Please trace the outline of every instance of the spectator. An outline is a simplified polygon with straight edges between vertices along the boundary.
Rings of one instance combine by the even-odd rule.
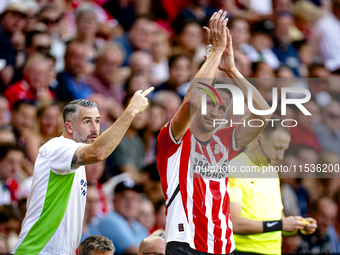
[[[291,128],[291,139],[290,148],[298,147],[300,145],[306,145],[311,147],[319,154],[321,151],[319,141],[316,135],[313,130],[317,123],[320,110],[318,106],[314,101],[310,101],[303,105],[312,115],[306,115],[300,110],[296,108],[296,114],[295,118],[298,123],[297,126]]]
[[[275,35],[274,46],[272,50],[277,57],[280,62],[285,64],[290,67],[293,71],[295,76],[300,77],[299,71],[300,61],[296,49],[292,46],[289,31],[293,24],[293,18],[291,12],[279,12],[275,18]]]
[[[249,46],[248,43],[250,39],[250,26],[247,20],[243,18],[233,18],[228,25],[233,39],[233,47],[236,49],[242,50],[243,52],[243,48],[247,48]]]
[[[335,254],[336,253],[340,253],[340,188],[338,188],[338,189],[334,195],[333,201],[337,204],[337,208],[338,206],[336,219],[333,225],[329,226],[327,230],[327,234],[330,238],[331,246],[331,253]]]
[[[20,215],[19,211],[15,206],[11,205],[3,205],[1,206],[0,207],[0,233],[4,234],[8,239],[11,235],[19,233],[20,228]]]
[[[298,253],[303,254],[329,254],[331,251],[331,245],[330,238],[327,233],[327,228],[333,224],[337,213],[337,206],[331,199],[322,197],[318,199],[314,213],[314,217],[317,221],[318,227],[315,233],[307,236],[303,236],[302,243],[299,249]]]
[[[99,235],[95,236],[91,236],[85,239],[79,246],[79,255],[89,255],[93,254],[108,255],[113,255],[115,250],[115,247],[114,247],[112,242],[107,238]]]
[[[271,102],[273,98],[272,94],[272,90],[275,84],[275,76],[273,71],[271,67],[265,62],[254,62],[252,65],[252,70],[254,78],[256,78],[254,82],[256,84],[257,88],[266,101]]]
[[[235,50],[234,53],[235,62],[235,66],[245,78],[250,78],[252,74],[251,63],[246,54],[239,50]]]
[[[105,168],[105,162],[99,162],[94,164],[88,165],[85,166],[86,172],[86,177],[88,181],[88,183],[90,183],[97,188],[99,203],[97,208],[97,212],[98,216],[106,215],[109,211],[109,210],[106,198],[103,189],[102,185],[103,184],[98,181],[102,178]]]
[[[37,17],[38,17],[38,21],[46,25],[47,26],[47,30],[51,36],[52,40],[52,43],[50,52],[56,59],[56,70],[57,72],[61,72],[64,68],[64,56],[66,48],[66,44],[61,41],[60,42],[61,29],[61,25],[62,15],[58,9],[53,5],[49,4],[47,4],[43,6],[43,7],[40,11]]]
[[[57,79],[58,85],[53,89],[56,95],[59,100],[70,100],[88,98],[92,94],[92,90],[88,86],[82,77],[86,71],[86,56],[88,48],[86,44],[79,42],[74,41],[69,43],[66,50],[65,57],[65,70],[57,75]]]
[[[0,144],[8,144],[6,143],[16,144],[16,139],[11,127],[12,126],[6,125],[0,127]]]
[[[153,58],[153,61],[151,65],[151,70],[152,72],[155,76],[155,85],[158,85],[168,80],[169,76],[169,72],[168,59],[171,50],[168,36],[165,32],[161,31],[157,31],[153,34],[150,52]]]
[[[0,234],[0,254],[8,254],[10,252],[8,248],[7,241],[7,240],[6,236],[1,233]]]
[[[169,80],[155,88],[155,92],[157,92],[161,90],[168,90],[172,91],[176,93],[182,98],[184,98],[185,93],[188,86],[186,86],[186,89],[183,89],[182,84],[189,82],[191,75],[191,67],[192,63],[190,58],[189,57],[189,56],[182,54],[178,54],[180,55],[174,55],[170,57],[169,62]]]
[[[126,179],[115,186],[114,192],[114,200],[113,200],[115,211],[113,211],[105,218],[104,218],[99,222],[98,227],[102,234],[110,239],[115,246],[117,254],[138,254],[138,246],[143,239],[148,236],[148,230],[135,220],[138,213],[139,187],[135,185],[134,181],[131,179]]]
[[[152,229],[155,223],[155,212],[154,207],[151,201],[145,196],[141,196],[141,198],[139,204],[139,208],[138,215],[136,219],[139,223],[143,225],[149,231]]]
[[[134,51],[139,50],[144,50],[149,51],[151,47],[152,35],[156,28],[156,24],[151,16],[147,15],[141,15],[136,18],[128,34],[126,34],[114,40],[121,45],[125,51],[126,55],[122,66],[127,66],[129,57]]]
[[[334,151],[340,154],[340,103],[333,100],[322,109],[322,122],[315,127],[314,131],[320,143],[322,150]]]
[[[272,40],[273,35],[274,25],[272,21],[267,20],[255,23],[255,27],[252,31],[251,44],[244,44],[246,43],[240,45],[240,50],[246,53],[248,57],[251,62],[256,62],[263,61],[267,63],[273,70],[279,67],[280,63],[276,56],[273,52],[271,48],[273,47],[273,38]]]
[[[166,110],[166,121],[170,120],[170,119],[175,113],[180,106],[181,104],[181,100],[179,96],[174,92],[164,90],[166,91],[160,91],[156,93],[153,99],[154,102],[159,104],[163,106]]]
[[[5,92],[5,96],[9,102],[9,106],[10,110],[13,110],[13,105],[20,100],[40,101],[45,100],[54,99],[54,94],[49,88],[49,80],[50,76],[45,74],[47,74],[50,72],[50,66],[47,61],[46,57],[40,54],[36,53],[29,58],[26,63],[23,70],[23,80],[16,83],[7,88]]]
[[[113,76],[121,65],[124,58],[123,52],[122,52],[117,44],[107,43],[98,51],[98,55],[96,61],[96,67],[94,73],[86,78],[86,82],[93,91],[95,93],[99,93],[103,95],[108,98],[112,98],[114,100],[118,103],[122,103],[125,95],[123,90],[120,84],[115,84],[113,81]]]
[[[165,253],[165,245],[164,238],[157,236],[151,236],[146,238],[140,243],[139,250],[139,255],[147,254],[151,254],[164,255]]]
[[[8,101],[4,96],[0,96],[0,126],[2,126],[6,124],[8,124],[10,115],[9,110],[9,106]]]
[[[145,156],[144,161],[145,165],[151,164],[152,163],[156,161],[156,149],[157,138],[159,131],[161,128],[166,122],[166,109],[160,104],[156,103],[152,103],[151,106],[150,113],[150,117],[146,128],[142,135],[144,142],[145,148]]]
[[[328,172],[329,168],[327,171],[316,173],[316,178],[305,178],[302,182],[305,189],[307,190],[310,204],[314,203],[321,197],[327,197],[331,199],[336,191],[337,187],[340,187],[338,178],[335,178],[335,173]],[[339,155],[335,152],[326,151],[322,151],[319,162],[318,163],[326,169],[325,166],[327,166],[327,168],[334,167],[340,164],[340,160]]]
[[[0,90],[4,91],[6,86],[9,85],[14,75],[14,72],[16,68],[16,54],[12,40],[14,35],[21,32],[24,28],[26,24],[26,16],[27,16],[25,7],[19,3],[9,3],[4,10],[0,15],[0,60],[1,64],[0,73]]]
[[[151,85],[148,78],[145,74],[140,71],[139,71],[132,73],[128,79],[126,80],[125,87],[125,91],[128,97],[134,93],[138,90],[143,90],[143,91],[150,87]],[[153,95],[153,93],[150,94]]]
[[[18,183],[15,179],[15,176],[22,170],[21,165],[24,158],[24,154],[22,148],[16,145],[10,144],[5,145],[0,145],[0,196],[0,205],[9,204],[18,201]]]
[[[100,232],[97,227],[96,227],[99,221],[98,215],[97,215],[99,200],[99,194],[97,188],[90,183],[88,183],[87,190],[86,201],[85,210],[85,214],[83,223],[83,227],[81,239],[81,242],[90,236],[94,235],[98,235],[101,233]]]
[[[190,55],[190,56],[195,67],[198,67],[201,62],[204,61],[204,56],[206,52],[206,47],[203,43],[203,33],[202,28],[198,23],[194,22],[191,22],[184,25],[183,26],[179,35],[178,36],[178,41],[179,43],[178,48],[174,48],[174,53],[179,53],[177,54],[184,53]]]
[[[138,133],[140,130],[144,129],[147,124],[149,117],[149,112],[147,109],[135,117],[122,140],[115,150],[110,156],[107,161],[109,167],[112,175],[114,175],[125,172],[130,174],[135,181],[139,181],[139,171],[143,168],[144,164],[144,158],[145,148],[142,140]],[[125,99],[125,107],[127,106],[131,98],[131,96]]]
[[[35,130],[28,129],[23,132],[22,135],[25,141],[25,145],[28,157],[33,163],[37,157],[39,152],[39,148],[45,143],[54,137],[58,137],[62,134],[63,130],[63,123],[60,105],[57,103],[48,101],[41,104],[38,110],[37,115],[37,121],[35,126]]]
[[[29,57],[35,53],[39,53],[44,54],[44,55],[49,54],[51,47],[52,42],[51,35],[47,32],[45,32],[33,30],[26,33],[26,53],[27,57]]]
[[[332,101],[332,97],[329,93],[331,90],[330,84],[328,78],[330,78],[330,73],[325,67],[323,64],[313,64],[309,66],[309,77],[312,78],[317,78],[315,79],[309,79],[308,82],[308,88],[311,93],[312,97],[314,97],[316,101],[319,106],[323,107]]]
[[[156,83],[156,79],[154,74],[152,73],[151,69],[152,57],[148,52],[142,51],[136,51],[130,55],[129,61],[129,65],[131,69],[132,75],[136,72],[138,72],[144,74],[146,78],[147,78],[149,83],[154,84]]]
[[[142,170],[140,174],[140,183],[142,184],[144,193],[145,193],[150,200],[151,200],[153,204],[156,204],[159,200],[164,198],[161,187],[160,179],[157,166],[155,160],[154,163],[147,165]]]
[[[99,41],[97,40],[96,36],[98,29],[98,24],[95,10],[94,10],[90,4],[88,4],[84,3],[77,8],[76,13],[76,18],[77,32],[73,40],[76,40],[83,43],[87,44],[91,50],[94,55],[92,56],[96,58],[96,53],[100,46],[101,46]]]
[[[151,233],[152,233],[160,229],[163,230],[165,230],[166,218],[166,212],[165,201],[163,197],[162,199],[158,200],[155,205],[156,217],[156,221],[154,226],[150,232]]]
[[[332,3],[332,11],[328,13],[316,21],[313,26],[311,39],[316,45],[319,51],[327,69],[332,72],[335,72],[340,69],[340,58],[338,53],[340,49],[340,37],[339,33],[334,33],[334,31],[338,31],[340,28],[340,0],[333,0]]]

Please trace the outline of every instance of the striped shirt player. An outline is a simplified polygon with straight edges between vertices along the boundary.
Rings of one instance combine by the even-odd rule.
[[[158,137],[158,156],[157,160],[163,192],[167,203],[175,191],[178,184],[180,191],[171,204],[167,209],[166,234],[166,242],[175,241],[187,243],[194,249],[205,253],[224,254],[230,254],[235,248],[232,230],[232,225],[229,208],[230,206],[229,185],[226,171],[209,171],[212,165],[219,165],[224,169],[229,165],[229,161],[236,155],[238,151],[235,145],[235,126],[218,130],[211,138],[209,142],[204,143],[196,139],[189,129],[180,141],[176,141],[171,131],[171,123],[162,128]],[[203,169],[200,173],[194,169]]]
[[[161,130],[158,138],[157,155],[157,164],[161,179],[162,188],[166,199],[167,217],[165,234],[167,255],[188,254],[230,254],[235,248],[232,231],[232,223],[230,213],[229,182],[228,184],[229,161],[237,154],[237,150],[243,147],[256,138],[268,122],[268,115],[264,116],[249,114],[243,118],[243,124],[258,118],[264,123],[263,127],[252,127],[240,124],[234,127],[218,129],[220,121],[232,118],[227,111],[232,99],[232,92],[223,86],[227,81],[220,79],[206,79],[211,77],[215,77],[217,69],[225,72],[231,78],[236,88],[241,91],[247,101],[247,91],[252,89],[253,103],[257,110],[265,110],[270,108],[256,88],[247,81],[236,68],[234,62],[231,36],[226,26],[228,13],[221,11],[212,15],[207,30],[211,47],[206,60],[191,83],[182,104],[169,123]]]

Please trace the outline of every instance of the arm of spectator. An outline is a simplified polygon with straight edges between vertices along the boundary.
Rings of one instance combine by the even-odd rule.
[[[141,90],[137,91],[132,98],[127,108],[114,124],[104,132],[91,144],[83,145],[78,148],[73,157],[71,165],[74,167],[88,164],[92,164],[101,161],[105,160],[113,151],[118,145],[125,134],[128,128],[136,115],[141,112],[147,107],[148,103],[146,96],[155,88],[152,87],[141,93]]]
[[[210,78],[210,84],[215,76],[222,54],[226,46],[226,27],[227,21],[226,17],[227,13],[220,10],[217,14],[216,11],[212,16],[209,22],[210,32],[209,40],[211,43],[211,47],[209,56],[196,75],[193,82],[190,85],[183,101],[179,109],[175,114],[172,120],[172,133],[176,141],[180,140],[188,129],[190,124],[190,111],[195,111],[200,105],[200,101],[202,92],[198,89],[195,89],[198,85],[196,81],[200,78]]]

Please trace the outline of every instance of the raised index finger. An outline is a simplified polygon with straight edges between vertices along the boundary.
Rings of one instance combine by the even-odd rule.
[[[152,91],[154,90],[154,87],[151,87],[149,88],[143,92],[142,91],[141,95],[146,96]]]

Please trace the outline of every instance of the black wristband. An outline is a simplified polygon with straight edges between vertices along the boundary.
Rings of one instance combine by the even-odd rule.
[[[275,221],[263,221],[263,233],[277,231],[282,231],[282,220],[279,220]]]

